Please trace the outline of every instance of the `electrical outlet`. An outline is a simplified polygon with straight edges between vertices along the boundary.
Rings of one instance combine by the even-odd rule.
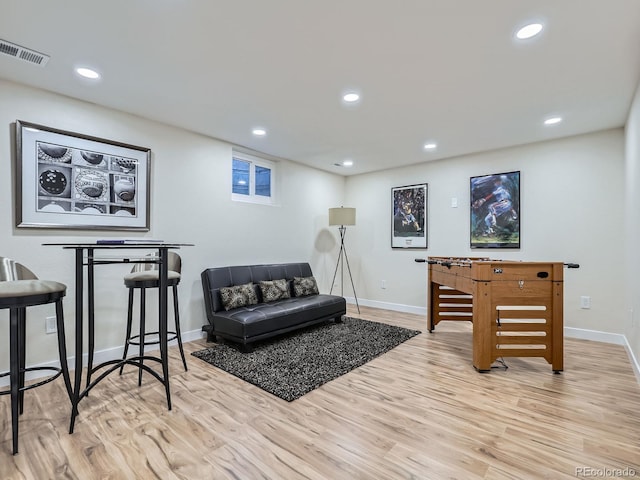
[[[590,309],[591,307],[591,297],[589,296],[581,296],[580,299],[580,308],[585,309]]]
[[[45,330],[46,334],[52,334],[57,332],[57,326],[56,319],[55,315],[50,317],[46,317],[45,322]]]
[[[380,287],[382,289],[386,289],[386,280],[381,280]]]

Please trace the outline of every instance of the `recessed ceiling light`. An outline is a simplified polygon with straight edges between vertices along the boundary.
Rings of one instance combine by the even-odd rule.
[[[353,160],[347,159],[342,162],[342,165],[346,167],[350,167],[353,166]]]
[[[539,34],[543,30],[543,25],[539,23],[531,23],[519,29],[516,34],[517,38],[522,40],[531,38]]]
[[[83,67],[78,67],[80,68],[76,68],[76,73],[81,76],[85,78],[92,79],[98,79],[100,78],[100,74],[94,70],[89,68]]]
[[[433,142],[429,142],[424,145],[424,149],[427,150],[432,150],[436,149],[437,145],[437,144]]]
[[[261,128],[254,128],[252,131],[253,135],[258,136],[265,136],[266,134],[267,133],[265,129]]]
[[[343,95],[343,99],[345,102],[352,103],[356,102],[360,99],[360,95],[359,94],[354,92],[353,92],[348,93]]]
[[[559,123],[562,122],[562,118],[560,117],[553,117],[546,119],[544,122],[545,125],[554,125]]]

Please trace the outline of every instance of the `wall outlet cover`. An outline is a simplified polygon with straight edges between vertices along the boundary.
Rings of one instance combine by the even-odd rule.
[[[51,316],[53,317],[46,317],[45,322],[45,330],[46,334],[52,334],[57,332],[56,316]]]

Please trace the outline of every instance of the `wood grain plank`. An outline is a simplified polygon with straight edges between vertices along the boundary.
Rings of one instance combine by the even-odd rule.
[[[30,391],[25,396],[25,412],[20,421],[20,454],[11,456],[11,435],[8,397],[0,397],[0,479],[68,478],[73,479],[191,479],[198,478],[243,479],[402,479],[460,478],[469,479],[575,478],[577,467],[631,468],[640,473],[640,389],[623,346],[565,338],[565,371],[555,376],[543,358],[506,358],[508,369],[492,369],[490,374],[478,374],[472,364],[472,324],[468,322],[442,322],[434,333],[427,333],[425,317],[360,306],[362,318],[424,331],[391,351],[293,402],[287,402],[189,355],[189,372],[184,372],[176,347],[169,348],[173,409],[167,412],[162,386],[146,374],[139,388],[135,370],[108,377],[83,401],[74,434],[67,434],[70,406],[61,380]],[[185,344],[187,354],[208,346],[203,339]]]

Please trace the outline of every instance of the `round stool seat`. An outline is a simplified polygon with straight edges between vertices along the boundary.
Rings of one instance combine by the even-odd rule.
[[[141,271],[130,273],[124,276],[124,283],[127,288],[159,288],[159,274],[158,270],[144,270],[146,271]],[[180,273],[170,270],[168,273],[168,286],[178,285],[181,277]]]
[[[20,307],[43,304],[53,302],[66,295],[66,285],[55,281],[39,280],[29,280],[17,280],[0,282],[0,308]]]

